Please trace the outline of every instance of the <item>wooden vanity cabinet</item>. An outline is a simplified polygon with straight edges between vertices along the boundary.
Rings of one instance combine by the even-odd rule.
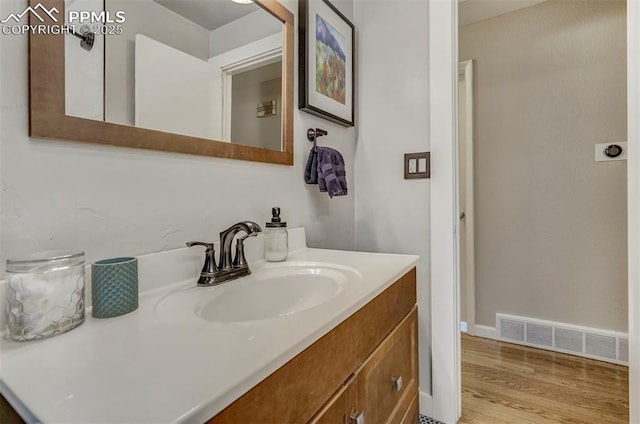
[[[357,392],[357,378],[355,373],[338,391],[308,424],[349,424],[352,417],[354,418],[363,411],[358,411]]]
[[[357,374],[358,380],[358,408],[365,412],[366,423],[400,423],[408,411],[412,401],[418,396],[417,334],[417,308],[415,308],[403,321],[382,343],[367,360]],[[417,422],[417,418],[411,422]]]
[[[265,424],[416,424],[418,417],[418,360],[416,285],[416,273],[414,268],[357,312],[272,374],[209,421],[210,424],[256,423]]]
[[[359,369],[308,424],[358,424],[357,417],[362,414],[365,423],[416,423],[418,415],[417,321],[417,310],[415,307],[397,328],[382,342]]]

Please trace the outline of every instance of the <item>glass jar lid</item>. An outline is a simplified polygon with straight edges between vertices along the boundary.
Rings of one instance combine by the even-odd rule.
[[[77,252],[65,250],[53,250],[26,254],[12,259],[7,259],[6,264],[6,271],[14,273],[23,273],[44,272],[53,269],[65,268],[84,264],[84,252]]]

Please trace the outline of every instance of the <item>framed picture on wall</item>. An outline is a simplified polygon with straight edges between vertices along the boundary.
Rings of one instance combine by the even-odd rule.
[[[345,126],[354,126],[354,25],[327,0],[299,0],[299,38],[300,46],[299,69],[299,109]]]

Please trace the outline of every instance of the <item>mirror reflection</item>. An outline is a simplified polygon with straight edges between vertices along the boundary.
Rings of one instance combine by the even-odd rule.
[[[65,110],[68,115],[179,134],[282,151],[282,22],[254,4],[238,4],[228,0],[65,0],[66,10],[91,11],[124,12],[125,21],[110,28],[108,24],[100,31],[74,23],[81,33],[94,32],[93,46],[88,49],[77,37],[65,36]]]

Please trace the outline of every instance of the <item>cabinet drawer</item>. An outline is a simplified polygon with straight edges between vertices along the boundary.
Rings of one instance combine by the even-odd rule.
[[[385,341],[381,343],[365,363],[358,374],[359,406],[366,411],[366,420],[370,423],[397,423],[402,420],[417,392],[417,379],[418,375],[417,356],[417,310],[415,309],[401,322]]]
[[[351,377],[332,398],[308,424],[349,424],[349,417],[356,414],[357,406],[357,390],[356,392],[357,379],[356,375],[352,375]]]

